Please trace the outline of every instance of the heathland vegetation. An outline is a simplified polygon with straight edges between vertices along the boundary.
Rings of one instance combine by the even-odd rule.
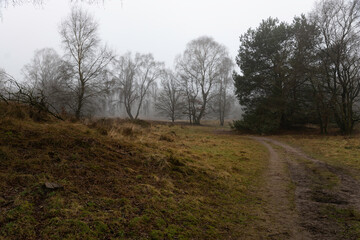
[[[261,145],[237,135],[226,135],[215,132],[213,127],[194,127],[187,124],[174,125],[167,123],[106,119],[86,122],[85,124],[59,120],[51,116],[39,114],[36,109],[13,104],[7,105],[1,104],[0,120],[0,239],[195,239],[219,239],[225,236],[238,239],[245,235],[249,236],[258,234],[253,226],[262,207],[256,189],[261,185],[262,179],[261,174],[266,166],[266,153]],[[61,185],[59,189],[46,188],[45,183],[55,183]]]

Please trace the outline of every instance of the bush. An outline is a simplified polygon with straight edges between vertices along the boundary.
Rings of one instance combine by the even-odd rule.
[[[273,133],[280,129],[280,119],[276,116],[278,115],[269,113],[267,114],[258,115],[252,114],[246,114],[242,120],[237,120],[230,124],[231,128],[238,131],[244,132],[248,132],[262,134],[266,134]]]

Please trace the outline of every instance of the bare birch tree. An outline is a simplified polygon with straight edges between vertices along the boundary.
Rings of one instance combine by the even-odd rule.
[[[74,7],[71,12],[68,18],[61,23],[60,30],[60,34],[62,39],[63,47],[66,52],[66,57],[76,73],[76,83],[74,91],[76,95],[76,101],[74,106],[74,110],[76,118],[79,119],[82,114],[83,107],[90,102],[90,100],[103,93],[106,89],[106,69],[108,65],[114,58],[114,56],[112,52],[108,50],[106,46],[101,46],[98,34],[98,25],[93,16],[80,8]]]
[[[225,117],[229,114],[231,107],[231,105],[234,101],[234,92],[232,75],[234,67],[234,65],[233,61],[229,58],[224,58],[220,68],[220,73],[218,81],[216,85],[217,96],[215,97],[214,106],[215,111],[218,115],[219,120],[221,126],[224,126]]]
[[[124,104],[126,112],[130,119],[138,119],[140,113],[144,103],[144,101],[149,94],[151,88],[157,79],[159,79],[163,72],[164,64],[160,62],[155,61],[152,54],[141,54],[137,53],[134,58],[132,56],[130,52],[119,58],[116,62],[114,81],[115,81],[116,88],[119,92],[119,102]]]
[[[113,90],[115,95],[115,99],[120,105],[124,105],[126,112],[130,119],[134,119],[132,112],[132,107],[135,103],[138,97],[137,90],[135,84],[138,65],[132,57],[131,53],[127,53],[122,56],[118,57],[120,58],[115,61],[115,66],[113,72],[114,78],[114,85]]]
[[[206,115],[208,107],[208,102],[214,97],[213,90],[216,83],[221,73],[221,63],[228,55],[226,48],[215,41],[212,38],[204,36],[194,40],[187,44],[187,48],[181,56],[177,58],[176,68],[181,79],[184,91],[188,101],[188,112],[191,123],[200,124],[201,119]]]

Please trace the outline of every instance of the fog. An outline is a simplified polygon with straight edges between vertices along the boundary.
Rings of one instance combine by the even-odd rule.
[[[292,21],[293,16],[309,12],[314,5],[314,0],[277,0],[273,1],[259,0],[249,1],[227,0],[223,1],[213,0],[199,0],[195,1],[185,0],[109,0],[102,4],[89,5],[82,4],[93,13],[99,22],[101,37],[107,44],[121,54],[127,51],[147,53],[153,53],[156,59],[165,62],[168,67],[172,67],[175,56],[183,51],[187,43],[194,38],[204,35],[212,36],[217,41],[227,47],[232,57],[236,56],[239,45],[239,36],[245,32],[249,27],[256,27],[262,19],[272,16],[284,21]],[[2,10],[2,19],[0,23],[0,66],[17,78],[21,78],[21,68],[30,61],[36,49],[51,47],[61,52],[58,30],[60,21],[68,15],[72,4],[68,1],[49,0],[40,6],[34,6],[30,4],[19,6],[9,6]]]
[[[289,1],[281,0],[271,1],[257,0],[253,1],[179,0],[111,0],[90,4],[79,1],[63,1],[49,0],[39,4],[28,4],[11,5],[1,8],[0,39],[0,68],[19,82],[30,83],[32,89],[37,89],[35,92],[47,98],[47,103],[55,107],[58,112],[65,109],[79,117],[86,112],[93,115],[130,117],[134,114],[142,118],[160,118],[155,108],[160,106],[156,101],[157,94],[163,94],[163,101],[167,104],[172,101],[164,96],[166,85],[161,73],[155,80],[147,80],[141,83],[141,73],[137,73],[136,79],[131,80],[131,88],[127,90],[129,95],[125,94],[125,85],[130,83],[120,75],[115,76],[116,64],[112,66],[114,71],[105,77],[112,82],[112,88],[107,90],[107,96],[102,93],[106,90],[100,83],[102,79],[92,79],[97,83],[85,84],[89,80],[71,76],[67,80],[63,77],[72,75],[68,70],[60,79],[49,75],[45,80],[38,70],[52,72],[59,77],[70,64],[76,70],[77,59],[68,58],[71,52],[61,44],[64,39],[60,32],[62,22],[69,18],[70,11],[76,7],[90,14],[98,26],[95,33],[114,60],[129,53],[150,54],[152,61],[165,63],[162,71],[169,71],[166,81],[171,82],[173,74],[178,75],[182,72],[174,67],[181,65],[179,60],[182,53],[183,65],[195,56],[186,56],[185,49],[189,49],[189,42],[197,41],[200,48],[208,44],[214,47],[209,53],[217,55],[218,74],[224,77],[221,81],[215,76],[206,76],[208,84],[217,86],[205,95],[207,89],[198,82],[189,83],[190,75],[180,77],[181,87],[175,84],[173,91],[180,91],[182,100],[181,107],[173,111],[172,117],[165,112],[172,106],[161,106],[166,109],[161,117],[173,118],[174,114],[186,119],[186,111],[190,121],[199,122],[202,117],[223,119],[224,117],[233,119],[240,118],[241,109],[234,95],[234,87],[232,83],[232,72],[239,69],[233,63],[238,52],[240,42],[238,38],[250,28],[256,28],[262,20],[271,17],[277,18],[281,21],[292,22],[294,17],[310,11],[314,6],[314,0],[298,1]],[[146,86],[146,92],[135,92],[139,86]],[[138,60],[130,58],[126,60],[132,64],[139,64]],[[185,90],[187,91],[188,103],[193,102],[193,106],[186,106]],[[126,109],[126,98],[134,103],[128,105],[133,110]],[[130,67],[122,71],[143,71]],[[87,100],[86,94],[97,97]],[[140,110],[134,111],[134,105],[138,105]],[[77,100],[82,96],[87,103]],[[54,63],[62,65],[63,69],[59,69]],[[61,58],[68,63],[63,66]],[[42,63],[43,70],[36,63]],[[37,79],[42,77],[40,86]],[[95,73],[102,77],[105,73]],[[41,51],[45,48],[55,50]],[[27,95],[35,94],[33,90]],[[23,85],[24,90],[30,88]],[[92,60],[88,59],[89,67]],[[222,62],[228,62],[227,67]],[[96,91],[94,86],[102,91]],[[192,47],[196,49],[195,42]],[[95,46],[92,51],[97,51]]]

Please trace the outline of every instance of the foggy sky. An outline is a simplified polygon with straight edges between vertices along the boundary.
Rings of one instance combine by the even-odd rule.
[[[175,56],[183,52],[187,43],[191,40],[203,35],[212,36],[217,41],[227,47],[232,57],[236,56],[239,45],[239,36],[251,27],[257,27],[262,20],[270,16],[278,18],[282,21],[291,22],[294,16],[309,12],[314,6],[315,0],[181,0],[122,0],[109,0],[104,4],[89,6],[83,3],[84,7],[94,14],[100,25],[100,32],[103,42],[120,54],[128,51],[154,54],[156,60],[165,62],[168,67],[172,67]],[[21,71],[22,67],[29,62],[33,55],[35,50],[47,47],[53,48],[63,55],[58,31],[60,22],[69,14],[71,7],[70,1],[62,0],[48,0],[45,5],[41,6],[26,5],[2,9],[2,20],[0,20],[0,67],[17,78],[22,78]]]

